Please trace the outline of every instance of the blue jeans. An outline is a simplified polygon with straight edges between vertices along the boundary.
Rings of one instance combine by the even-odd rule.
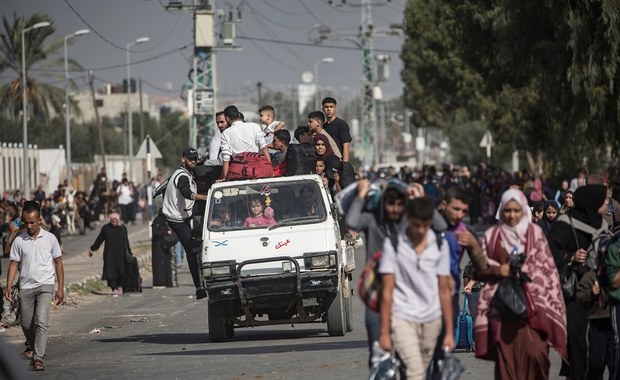
[[[175,263],[178,264],[182,264],[184,255],[184,250],[182,245],[179,240],[175,246],[175,252],[176,258]]]

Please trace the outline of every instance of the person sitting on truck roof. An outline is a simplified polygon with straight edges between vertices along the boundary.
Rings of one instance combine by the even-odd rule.
[[[274,149],[278,151],[275,155],[275,159],[279,165],[284,162],[291,139],[291,136],[289,131],[285,129],[279,129],[274,132],[272,145]]]
[[[229,164],[232,157],[236,154],[246,152],[262,152],[268,161],[271,162],[271,160],[263,132],[258,124],[243,121],[242,115],[236,106],[231,105],[224,108],[224,114],[229,127],[224,130],[221,139],[221,155],[223,163],[222,172],[222,178],[226,178],[229,168]]]
[[[249,205],[249,211],[251,216],[247,217],[244,222],[243,227],[250,227],[267,226],[276,224],[274,217],[274,210],[270,207],[265,207],[263,200],[259,198],[250,198]]]

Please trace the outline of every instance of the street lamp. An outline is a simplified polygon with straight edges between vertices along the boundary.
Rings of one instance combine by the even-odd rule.
[[[67,179],[71,185],[73,181],[72,170],[71,147],[71,138],[70,115],[69,90],[69,82],[70,78],[68,68],[67,41],[72,38],[90,33],[90,29],[81,29],[69,35],[64,35],[64,66],[66,83],[65,86],[65,108],[66,130],[66,147],[67,169]]]
[[[142,37],[126,45],[126,55],[127,77],[127,108],[128,130],[129,168],[129,180],[133,180],[133,140],[132,119],[131,96],[131,87],[130,82],[131,78],[130,73],[130,47],[140,44],[145,43],[149,41],[149,37]]]
[[[319,110],[320,108],[319,92],[318,69],[319,64],[324,63],[332,63],[334,62],[334,58],[330,57],[326,57],[322,59],[321,60],[314,63],[314,72],[315,94],[315,110]]]
[[[23,125],[23,163],[22,163],[24,187],[23,194],[30,200],[30,195],[28,155],[28,145],[27,122],[27,92],[26,88],[27,84],[26,77],[25,33],[35,29],[46,27],[52,24],[49,22],[39,22],[30,27],[22,29],[21,34],[22,62],[22,113]]]

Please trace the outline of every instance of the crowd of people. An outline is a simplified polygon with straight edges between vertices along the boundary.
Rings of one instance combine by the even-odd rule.
[[[558,187],[542,176],[533,176],[525,170],[515,173],[480,163],[475,170],[455,165],[391,168],[386,171],[355,171],[350,162],[352,140],[347,122],[336,116],[337,101],[329,96],[322,101],[322,110],[309,113],[306,125],[296,127],[292,135],[270,105],[259,108],[260,124],[248,122],[234,105],[216,114],[217,133],[210,147],[208,164],[222,166],[216,181],[224,181],[230,176],[232,161],[238,153],[252,152],[271,165],[276,175],[317,173],[333,196],[349,186],[355,186],[354,198],[341,221],[344,234],[364,233],[367,261],[378,251],[384,251],[379,266],[383,288],[379,311],[365,310],[369,368],[375,366],[373,347],[398,353],[409,380],[434,376],[444,351],[455,349],[454,335],[461,297],[464,293],[474,320],[475,356],[495,363],[496,379],[547,379],[550,373],[549,347],[556,349],[564,360],[560,374],[572,379],[600,379],[606,368],[612,378],[620,377],[620,335],[617,310],[620,304],[620,243],[610,245],[603,263],[594,242],[620,227],[620,186],[616,170],[600,176],[580,169],[576,177],[559,182]],[[70,233],[80,217],[91,229],[102,213],[110,218],[91,247],[91,254],[106,242],[104,275],[115,294],[122,294],[122,268],[114,264],[113,251],[129,250],[124,224],[135,223],[137,213],[141,208],[146,222],[156,215],[165,217],[167,228],[175,233],[186,253],[196,250],[191,219],[202,212],[207,197],[196,182],[197,150],[190,147],[181,152],[181,166],[172,174],[160,205],[153,200],[152,192],[163,181],[160,173],[142,188],[126,178],[110,182],[103,167],[88,194],[63,183],[49,198],[40,187],[33,194],[5,193],[0,206],[4,247],[9,247],[17,235],[23,248],[28,236],[15,234],[24,221],[31,237],[37,234],[31,201],[38,201],[42,225],[57,239],[58,249],[51,244],[52,259],[46,263],[56,267],[62,250],[61,228]],[[260,198],[250,200],[244,226],[251,227],[274,224],[273,209]],[[524,312],[517,315],[501,306],[506,288],[521,295]],[[196,254],[186,255],[198,299],[207,296],[201,287]],[[33,345],[36,370],[42,368],[41,349]],[[227,224],[226,210],[219,210],[213,223]],[[17,263],[21,258],[19,248],[4,251]],[[46,287],[45,296],[62,300],[63,294],[52,295]],[[461,262],[466,254],[468,263],[461,271]]]

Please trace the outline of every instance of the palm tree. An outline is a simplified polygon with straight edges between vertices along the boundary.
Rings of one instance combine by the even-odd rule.
[[[29,104],[29,117],[35,117],[49,123],[51,110],[56,115],[63,115],[64,95],[64,77],[62,53],[63,37],[57,39],[48,44],[44,44],[45,40],[55,33],[53,25],[45,28],[34,29],[25,34],[25,43],[26,47],[25,56],[27,97]],[[21,38],[22,30],[39,22],[52,21],[47,15],[36,13],[28,17],[17,16],[14,12],[12,24],[7,18],[3,17],[3,30],[0,34],[0,73],[9,70],[15,73],[17,77],[8,83],[0,85],[0,112],[4,113],[11,119],[19,119],[22,108],[22,49]],[[49,70],[44,76],[50,83],[45,83],[33,77],[30,73],[38,68]],[[75,62],[71,62],[72,67],[79,66]],[[57,88],[54,83],[61,86]],[[77,110],[73,104],[72,109]]]

